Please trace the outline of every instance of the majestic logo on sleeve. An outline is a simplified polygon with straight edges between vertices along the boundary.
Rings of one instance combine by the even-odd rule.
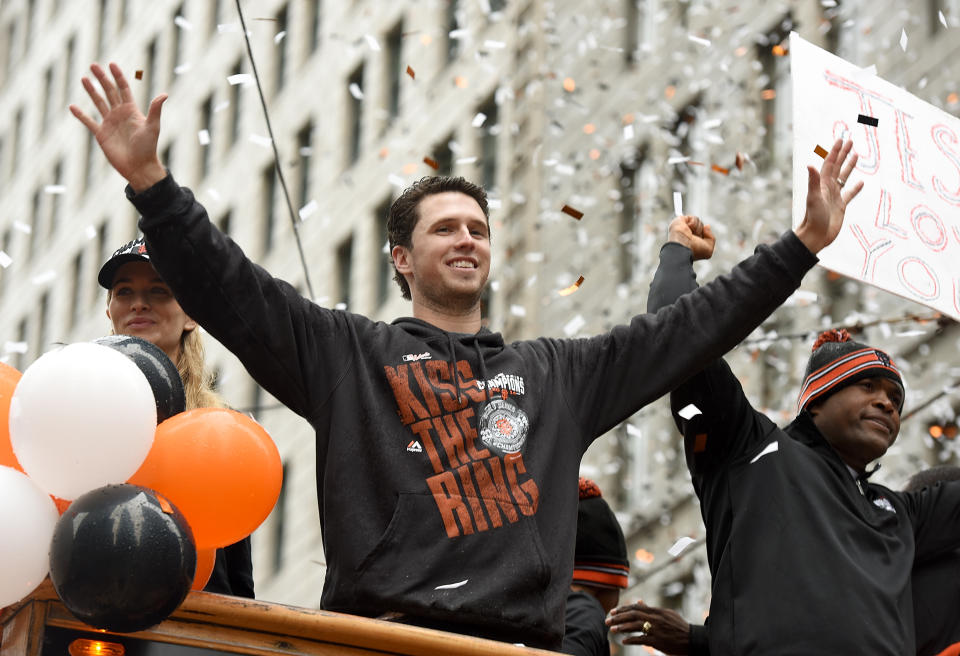
[[[527,416],[511,398],[524,396],[525,391],[523,377],[501,373],[486,381],[476,380],[467,360],[456,361],[453,371],[447,360],[405,359],[400,365],[384,367],[385,376],[395,396],[399,418],[412,434],[402,445],[409,452],[419,453],[412,445],[422,446],[433,470],[425,481],[432,494],[449,538],[495,529],[536,513],[539,501],[539,488],[525,467],[522,453],[529,427]],[[482,408],[479,419],[471,402]]]
[[[498,451],[505,453],[515,453],[519,452],[525,440],[528,428],[528,421],[526,415],[509,400],[497,399],[486,405],[483,410],[480,419],[480,434],[483,444]]]

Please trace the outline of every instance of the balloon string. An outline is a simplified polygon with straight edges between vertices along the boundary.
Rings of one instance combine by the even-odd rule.
[[[286,203],[301,263],[304,273],[306,286],[311,300],[316,299],[311,282],[308,266],[305,258],[296,216],[282,169],[279,154],[271,124],[268,110],[253,53],[243,13],[241,7],[240,0],[236,0],[236,5],[252,71],[258,92],[274,156],[275,169],[281,186]],[[272,198],[267,200],[272,203]]]

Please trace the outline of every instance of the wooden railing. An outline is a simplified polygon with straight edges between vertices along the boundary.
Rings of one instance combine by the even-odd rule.
[[[164,643],[168,648],[178,645],[235,654],[268,655],[286,654],[347,655],[353,656],[393,654],[405,656],[528,656],[556,654],[494,641],[343,614],[200,592],[191,592],[181,606],[165,621],[145,631],[127,634],[114,634],[93,629],[73,617],[60,601],[48,579],[27,598],[1,611],[2,639],[0,643],[0,656],[69,656],[62,640],[86,637],[127,646],[126,656],[151,653],[144,643]]]

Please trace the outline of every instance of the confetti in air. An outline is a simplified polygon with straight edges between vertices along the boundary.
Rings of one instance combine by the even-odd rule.
[[[874,117],[867,116],[862,114],[858,114],[858,122],[866,125],[875,127],[878,126],[878,119]]]
[[[681,192],[675,191],[673,194],[673,200],[674,212],[675,216],[682,216],[683,212],[682,197]]]
[[[683,551],[696,542],[695,539],[688,537],[680,537],[668,550],[668,552],[671,556],[676,557],[680,555]]]
[[[815,154],[825,159],[829,152],[819,145],[817,145],[814,150]]]
[[[569,215],[578,220],[580,220],[584,215],[584,213],[570,206],[565,204],[561,210],[564,213]]]
[[[406,68],[406,73],[412,78],[410,79],[415,79],[415,73],[414,69],[410,66],[408,65]]]
[[[680,417],[686,420],[690,420],[693,417],[702,414],[698,407],[693,404],[689,404],[677,412]]]
[[[439,590],[454,589],[461,587],[467,583],[470,580],[468,579],[462,581],[454,583],[442,585],[435,587],[435,590]]]
[[[136,70],[135,75],[135,79],[140,80],[143,78],[143,70]]]
[[[558,294],[562,296],[567,296],[577,291],[584,282],[584,277],[581,275],[575,283],[566,288],[559,290]]]
[[[902,30],[899,42],[901,48],[905,53],[907,46],[908,38],[904,28]]]
[[[435,170],[439,170],[439,164],[436,160],[428,156],[423,158],[423,162],[430,167]]]

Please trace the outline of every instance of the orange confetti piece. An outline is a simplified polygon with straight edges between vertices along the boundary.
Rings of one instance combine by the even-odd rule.
[[[730,169],[722,167],[716,164],[712,164],[711,169],[716,172],[720,173],[724,175],[729,175]]]
[[[685,162],[689,165],[705,166],[704,165],[704,163],[698,161],[688,160]]]
[[[385,159],[389,154],[389,149],[386,147],[382,147],[384,148],[381,148],[378,154],[380,159]]]
[[[735,165],[737,169],[742,171],[744,165],[746,160],[746,156],[742,153],[738,152],[737,151],[735,159]]]
[[[588,155],[590,159],[595,161],[599,159],[601,153],[598,149],[594,148],[589,151]]]
[[[403,166],[402,171],[403,175],[410,175],[414,173],[418,168],[418,164],[414,163],[408,163]]]
[[[569,215],[578,220],[580,220],[584,215],[584,213],[570,206],[565,204],[561,210],[564,213]]]
[[[665,89],[664,94],[667,99],[671,99],[675,96],[676,92],[676,87],[672,85],[668,85]]]
[[[694,453],[699,453],[704,451],[706,447],[707,433],[702,433],[695,436],[694,445],[693,449]]]
[[[650,552],[645,549],[641,548],[636,551],[634,555],[635,559],[643,563],[647,563],[648,564],[653,562],[655,558],[654,554]]]
[[[140,80],[143,78],[143,71],[138,69],[135,73],[135,79]]]
[[[584,125],[583,130],[584,133],[589,135],[594,133],[596,129],[595,125],[591,123],[589,123]]]
[[[814,150],[815,154],[819,155],[820,157],[825,159],[829,152],[819,145],[816,145],[815,149]]]
[[[427,34],[422,34],[420,37],[420,41],[422,45],[428,46],[432,43],[432,39],[431,35]]]
[[[406,73],[413,79],[415,79],[415,72],[413,68],[412,70],[412,67],[408,65],[406,68]]]
[[[565,91],[569,92],[573,92],[576,88],[576,84],[573,78],[568,77],[563,80],[563,87]]]
[[[789,51],[781,45],[777,44],[772,47],[772,54],[779,57],[785,56]]]
[[[626,125],[633,124],[635,119],[633,114],[632,113],[628,113],[623,116],[622,121],[623,125]]]
[[[764,89],[761,93],[761,97],[765,100],[773,100],[776,96],[776,89]]]
[[[173,514],[174,510],[171,504],[165,497],[158,493],[155,493],[155,495],[163,512],[169,514]]]
[[[430,157],[424,157],[423,160],[425,164],[426,164],[435,170],[439,170],[439,163],[434,159]]]
[[[957,104],[960,99],[959,97],[958,99],[958,94],[955,92],[951,92],[947,97],[947,102],[952,105]]]
[[[559,291],[559,295],[563,296],[567,296],[573,293],[578,290],[584,281],[584,277],[581,275],[576,282],[572,285],[566,288]]]
[[[468,82],[466,78],[462,76],[456,76],[454,79],[454,84],[459,88],[467,88]]]
[[[741,57],[747,54],[748,50],[745,46],[741,46],[737,48],[736,48],[734,52],[735,56],[740,57]]]

